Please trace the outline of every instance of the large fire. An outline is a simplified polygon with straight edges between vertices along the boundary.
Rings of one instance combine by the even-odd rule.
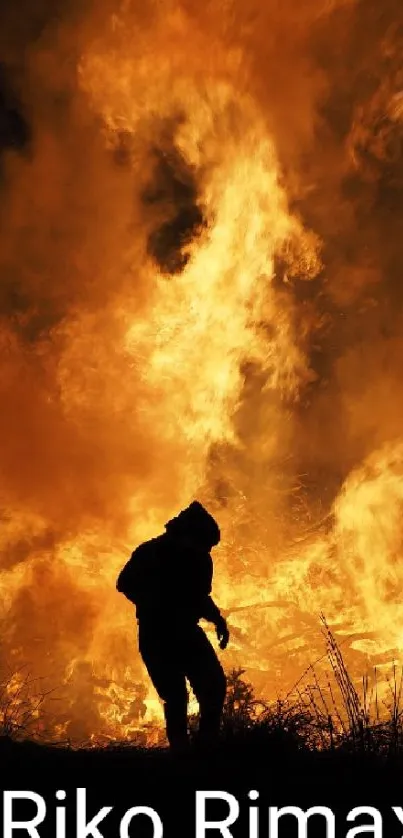
[[[55,21],[50,2],[22,24],[4,16],[2,109],[0,275],[1,415],[0,487],[3,693],[23,717],[27,707],[47,736],[77,740],[130,737],[162,717],[160,706],[137,653],[134,611],[115,589],[116,576],[136,544],[162,531],[165,521],[197,496],[218,519],[224,538],[215,553],[214,595],[229,620],[232,641],[221,657],[226,668],[242,665],[259,695],[269,700],[288,693],[309,665],[324,656],[321,612],[337,634],[353,676],[403,659],[403,459],[401,365],[403,360],[401,280],[403,80],[400,61],[403,24],[398,0],[386,2],[382,17],[376,3],[312,0],[308,2],[199,4],[180,0],[146,4],[126,1],[89,6],[80,15],[72,2]]]

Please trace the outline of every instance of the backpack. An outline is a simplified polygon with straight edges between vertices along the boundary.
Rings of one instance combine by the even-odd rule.
[[[150,587],[155,580],[155,576],[158,572],[159,557],[154,538],[152,541],[144,543],[135,549],[130,558],[119,574],[116,584],[117,590],[121,593],[133,604],[137,606],[142,600],[145,595],[149,595]]]

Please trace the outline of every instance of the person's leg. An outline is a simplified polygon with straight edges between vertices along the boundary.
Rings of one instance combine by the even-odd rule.
[[[171,637],[167,629],[157,631],[153,628],[139,626],[139,649],[150,678],[159,696],[163,702],[167,738],[171,748],[177,750],[182,750],[187,747],[188,741],[187,708],[188,698],[185,675],[181,666],[177,650],[175,637]]]
[[[215,742],[219,734],[221,718],[226,694],[226,679],[225,674],[213,647],[201,627],[197,626],[188,636],[186,647],[186,667],[185,672],[199,705],[200,713],[199,733],[198,737],[200,742],[209,743]]]

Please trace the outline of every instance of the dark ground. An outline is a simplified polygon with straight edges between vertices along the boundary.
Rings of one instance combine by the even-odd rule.
[[[103,806],[114,806],[95,834],[96,838],[119,838],[119,824],[125,812],[135,805],[149,805],[157,811],[162,821],[166,838],[196,838],[195,813],[195,792],[203,790],[223,790],[235,795],[240,805],[240,815],[225,837],[260,838],[268,835],[267,806],[295,805],[304,809],[318,805],[330,807],[335,815],[337,836],[347,836],[349,829],[365,824],[365,819],[346,823],[347,812],[358,805],[378,807],[383,819],[383,835],[392,838],[403,835],[403,827],[390,807],[403,805],[403,760],[399,758],[385,760],[365,754],[336,752],[320,753],[298,748],[285,741],[266,741],[249,733],[224,742],[216,752],[201,754],[194,752],[182,757],[174,756],[164,749],[137,749],[123,746],[105,749],[83,749],[53,748],[28,742],[15,743],[5,737],[0,740],[2,790],[28,790],[37,792],[45,798],[47,809],[45,821],[38,829],[40,837],[63,838],[55,829],[55,791],[63,788],[67,794],[65,803],[67,815],[66,838],[76,838],[75,811],[76,788],[87,788],[88,821]],[[260,821],[258,834],[249,831],[249,805],[248,792],[254,788],[259,792]],[[152,838],[152,824],[146,816],[136,816],[129,830],[129,838]],[[298,834],[295,819],[286,817],[279,825],[279,838],[292,838]],[[320,817],[309,821],[308,838],[326,835],[325,821]],[[207,817],[221,819],[227,817],[228,809],[224,802],[214,814],[214,803],[208,803]],[[18,802],[14,817],[28,818],[34,816],[34,804],[23,813]],[[205,836],[220,836],[220,829],[208,829]],[[382,833],[372,830],[365,833],[381,838]],[[27,831],[14,830],[14,836],[28,835]]]

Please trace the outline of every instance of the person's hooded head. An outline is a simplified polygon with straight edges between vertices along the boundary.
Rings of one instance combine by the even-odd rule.
[[[168,521],[165,527],[166,531],[171,535],[189,540],[210,551],[212,547],[218,544],[220,540],[220,530],[216,521],[198,501],[194,501],[176,517]]]

